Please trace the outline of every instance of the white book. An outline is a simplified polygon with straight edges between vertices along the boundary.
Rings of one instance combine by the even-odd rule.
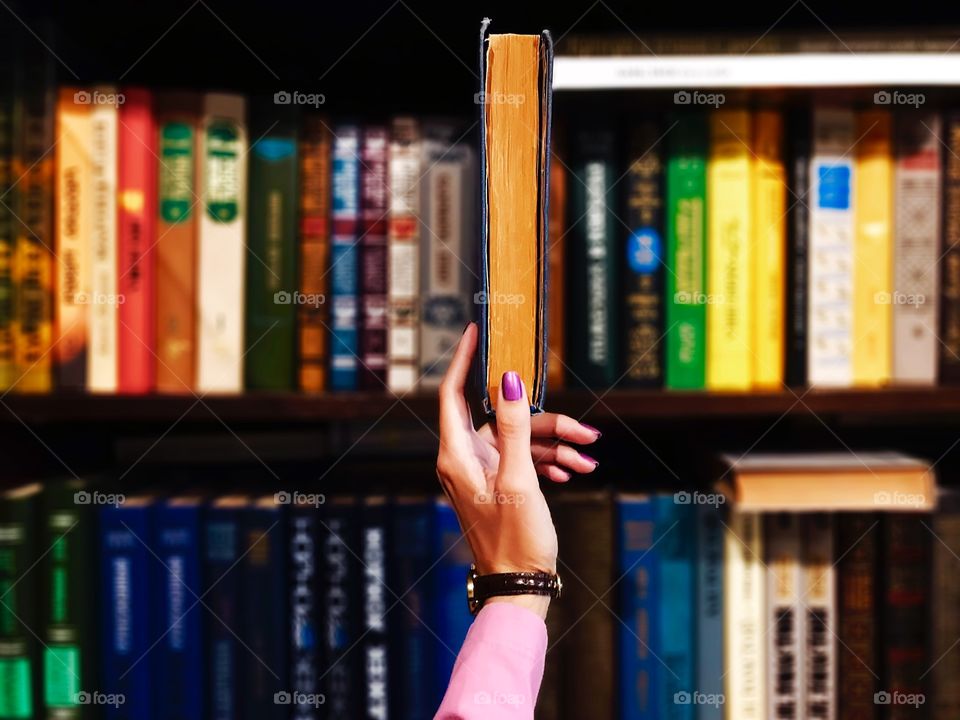
[[[197,284],[197,392],[240,393],[243,383],[246,238],[247,160],[248,143],[245,99],[239,95],[210,93],[205,96],[200,143],[200,211]]]
[[[805,637],[804,668],[805,697],[802,717],[818,720],[837,720],[836,686],[837,660],[837,616],[834,546],[834,517],[825,513],[803,515],[802,541],[804,548],[803,574],[804,580],[801,597],[804,608],[803,632]]]
[[[98,393],[114,393],[118,390],[119,362],[118,339],[119,305],[123,300],[118,294],[118,239],[117,216],[118,162],[118,97],[116,88],[101,85],[87,95],[92,106],[91,115],[92,146],[91,150],[92,200],[90,253],[89,338],[87,376],[87,390]]]
[[[803,566],[800,517],[797,513],[772,513],[765,516],[766,586],[766,610],[764,632],[768,655],[767,716],[772,720],[796,720],[803,717],[803,642],[804,636],[802,620],[805,616],[802,601]]]
[[[853,111],[818,108],[813,113],[813,136],[809,196],[804,199],[810,210],[809,236],[808,319],[808,381],[813,386],[847,387],[852,384],[853,306],[853,279],[855,226],[854,203],[854,174],[856,117]]]
[[[763,634],[766,628],[765,601],[765,570],[763,564],[763,539],[761,515],[734,510],[730,513],[724,539],[725,576],[724,581],[724,605],[725,717],[729,720],[766,720],[766,648]]]

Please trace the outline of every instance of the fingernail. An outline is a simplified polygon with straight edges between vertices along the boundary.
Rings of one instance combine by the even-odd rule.
[[[509,401],[516,401],[521,399],[523,393],[521,381],[519,375],[513,371],[508,371],[503,374],[502,379],[503,397]]]
[[[599,466],[599,461],[588,455],[584,453],[579,453],[580,457],[586,461],[594,464],[595,468]]]
[[[590,425],[584,423],[580,423],[582,426],[593,432],[597,435],[598,438],[602,436],[602,432],[596,428]]]

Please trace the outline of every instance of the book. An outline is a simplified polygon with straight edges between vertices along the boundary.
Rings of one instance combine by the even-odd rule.
[[[859,139],[856,149],[854,214],[856,231],[853,258],[852,384],[859,386],[880,386],[889,383],[891,376],[892,349],[890,293],[892,286],[893,232],[892,222],[893,194],[892,119],[889,110],[860,111],[856,118],[856,134]]]
[[[36,578],[29,573],[38,554],[38,503],[42,486],[36,483],[5,490],[0,496],[0,613],[0,697],[0,717],[27,720],[34,717],[40,695],[36,682],[39,676],[40,646],[34,634],[38,616],[37,607],[39,599]]]
[[[421,147],[420,124],[414,117],[402,116],[392,120],[389,154],[389,193],[387,285],[388,294],[387,389],[394,393],[408,393],[416,387],[419,375],[419,362],[420,284],[419,280],[420,260],[420,193],[423,155]]]
[[[804,661],[803,676],[805,687],[803,707],[808,717],[832,720],[837,717],[837,649],[836,644],[837,630],[834,524],[834,517],[826,513],[815,513],[804,516],[801,529],[804,555],[803,562],[803,581],[801,595],[803,605]]]
[[[126,394],[145,394],[155,389],[156,363],[155,286],[156,264],[153,246],[156,237],[157,207],[157,130],[154,118],[153,93],[142,88],[124,87],[124,103],[118,107],[118,193],[117,197],[118,277],[117,292],[123,299],[118,310],[118,392]]]
[[[196,302],[196,390],[202,393],[238,392],[242,389],[245,351],[248,365],[254,365],[263,346],[250,347],[254,338],[244,337],[244,301],[245,263],[251,265],[245,240],[255,252],[260,246],[253,236],[247,237],[246,219],[249,211],[252,223],[260,208],[253,200],[262,200],[261,196],[251,196],[248,211],[247,170],[248,142],[246,120],[246,100],[238,95],[207,93],[204,97],[197,149],[199,168],[199,205],[197,209]],[[263,143],[270,147],[269,138],[262,138],[250,151],[251,164],[261,160],[265,151]],[[287,346],[278,342],[269,346],[276,355],[282,356]],[[258,165],[250,174],[253,181],[260,178]],[[289,334],[282,337],[292,343]],[[288,205],[294,201],[287,196]]]
[[[723,514],[719,505],[703,503],[697,506],[697,530],[696,534],[697,554],[696,599],[696,688],[706,696],[717,698],[723,693],[724,659],[723,630],[724,614],[724,533]],[[724,708],[718,703],[705,703],[697,706],[697,720],[723,720]]]
[[[0,53],[0,194],[5,200],[0,205],[0,388],[9,389],[17,378],[13,331],[15,292],[13,282],[13,263],[18,225],[14,216],[17,204],[16,184],[19,176],[15,174],[14,151],[17,143],[15,118],[17,102],[17,44],[5,41],[4,48]]]
[[[56,111],[56,134],[60,139],[55,150],[55,252],[57,257],[55,281],[55,336],[59,340],[54,346],[57,388],[61,390],[82,391],[86,386],[88,304],[82,302],[90,293],[90,256],[87,240],[90,236],[92,213],[92,154],[91,104],[77,103],[75,98],[81,91],[76,86],[60,88]],[[5,330],[0,320],[0,376],[7,354],[3,347],[13,342],[9,337],[9,323]],[[4,382],[0,377],[0,385],[8,387],[13,377]]]
[[[340,125],[334,129],[332,185],[333,189],[332,232],[332,252],[330,265],[332,330],[330,340],[330,388],[336,391],[358,389],[359,332],[358,327],[358,264],[360,181],[360,128],[355,125]]]
[[[948,113],[944,120],[944,146],[942,164],[943,171],[942,190],[942,241],[940,305],[940,348],[938,376],[942,384],[955,384],[960,381],[960,154],[960,113]]]
[[[551,127],[553,44],[548,30],[538,35],[488,34],[489,19],[483,20],[480,33],[480,93],[477,98],[481,121],[481,271],[480,275],[478,367],[482,382],[481,396],[486,412],[495,412],[501,378],[506,371],[515,371],[524,383],[532,412],[542,412],[546,386],[548,201]]]
[[[621,313],[624,325],[622,349],[623,385],[639,387],[660,387],[663,382],[663,355],[661,337],[664,330],[663,290],[664,224],[664,180],[665,158],[660,142],[663,129],[653,121],[642,121],[632,130],[630,138],[630,165],[626,175],[625,222],[630,229],[625,244],[625,256],[622,268],[623,307]]]
[[[803,664],[805,634],[803,624],[805,618],[801,524],[801,515],[787,513],[768,514],[765,519],[764,540],[766,575],[765,584],[766,606],[763,620],[767,659],[767,716],[774,720],[791,720],[802,716],[805,701]]]
[[[930,572],[932,578],[931,603],[930,657],[936,661],[929,673],[929,686],[932,697],[928,700],[933,717],[951,720],[960,717],[960,690],[955,681],[960,668],[960,657],[954,656],[952,651],[955,638],[960,637],[960,615],[955,611],[960,604],[960,575],[956,571],[957,554],[960,550],[960,496],[955,489],[941,489],[937,509],[928,525],[933,536]]]
[[[547,339],[547,385],[554,388],[563,388],[565,381],[565,333],[566,315],[565,311],[566,265],[566,209],[568,192],[567,185],[567,167],[555,147],[563,147],[562,141],[557,140],[554,144],[553,158],[550,164],[548,235],[548,246],[547,257],[549,282],[547,316],[548,320]],[[554,138],[560,137],[560,131],[554,126]]]
[[[152,623],[155,616],[156,574],[153,569],[152,548],[148,544],[152,535],[152,499],[148,497],[127,497],[122,504],[98,507],[101,597],[99,617],[101,635],[102,691],[106,697],[124,698],[120,704],[104,703],[104,715],[108,718],[143,718],[149,720],[155,716],[151,686],[154,675],[152,658],[147,657],[155,638]]]
[[[300,171],[299,277],[299,285],[304,301],[297,305],[298,353],[299,390],[316,394],[325,390],[328,383],[328,335],[330,322],[327,301],[328,285],[328,269],[330,264],[331,160],[332,138],[330,128],[322,117],[308,113],[304,118],[298,149]]]
[[[617,244],[615,200],[609,195],[614,181],[614,136],[610,130],[581,129],[575,136],[570,214],[573,220],[569,237],[568,286],[569,296],[584,299],[571,305],[569,312],[566,354],[568,358],[570,381],[589,387],[607,387],[616,380],[618,327],[616,273]]]
[[[780,113],[772,110],[761,110],[756,112],[754,119],[753,151],[755,155],[753,165],[753,207],[752,274],[753,278],[752,293],[752,384],[754,388],[769,390],[781,390],[783,386],[786,324],[785,306],[786,288],[786,217],[787,173],[783,155],[784,137],[784,122]]]
[[[323,610],[318,561],[320,534],[320,514],[315,506],[302,502],[291,505],[288,517],[288,544],[290,581],[288,585],[290,638],[289,657],[291,716],[297,720],[319,720],[323,715],[316,701],[323,693],[321,679],[324,656],[323,625]]]
[[[159,393],[191,393],[196,385],[197,273],[195,258],[198,250],[199,216],[204,212],[200,195],[201,157],[200,148],[202,96],[196,93],[168,92],[156,95],[159,158],[157,238],[155,242],[156,266],[156,326],[157,348],[156,383]]]
[[[807,197],[810,191],[811,115],[805,111],[794,111],[787,115],[786,141],[788,170],[787,247],[787,276],[785,359],[785,383],[791,387],[804,386],[807,381],[808,259],[809,225],[810,215]]]
[[[92,104],[91,116],[92,148],[92,213],[90,237],[91,259],[91,292],[89,298],[89,344],[87,374],[87,391],[99,393],[114,393],[118,391],[119,373],[119,306],[123,301],[119,294],[118,273],[118,230],[117,217],[119,110],[121,97],[114,86],[98,86],[86,95]]]
[[[807,382],[813,386],[848,386],[852,383],[853,263],[853,250],[855,239],[855,191],[854,159],[850,154],[855,142],[856,117],[852,111],[822,107],[814,109],[810,171],[808,259],[807,322]]]
[[[244,373],[246,388],[257,390],[292,390],[296,386],[295,371],[296,322],[298,303],[302,299],[298,287],[297,263],[298,177],[297,138],[298,116],[286,106],[277,106],[265,99],[255,106],[251,132],[258,138],[250,152],[249,222],[247,229],[245,358]]]
[[[363,570],[355,549],[360,547],[358,505],[354,497],[338,496],[327,500],[324,510],[325,524],[321,538],[323,563],[319,583],[323,590],[323,621],[322,644],[327,666],[321,689],[326,699],[325,705],[330,718],[354,718],[359,710],[360,680],[360,653],[357,644],[361,636],[359,625],[359,599],[360,576]]]
[[[393,670],[389,661],[389,643],[388,610],[394,598],[388,596],[387,574],[389,565],[387,555],[389,544],[387,518],[388,507],[386,498],[382,496],[367,496],[361,509],[361,523],[360,554],[364,568],[362,580],[363,656],[363,684],[360,716],[372,720],[384,720],[388,718],[391,701],[389,690],[391,686]]]
[[[705,386],[706,338],[706,228],[707,224],[706,187],[707,130],[705,118],[701,115],[685,114],[676,117],[673,129],[667,138],[668,150],[666,177],[666,208],[665,384],[668,389],[701,389]]]
[[[375,125],[363,127],[360,154],[360,175],[360,265],[359,269],[360,315],[360,358],[359,383],[361,389],[382,390],[386,381],[387,349],[387,294],[388,290],[387,245],[389,195],[389,133],[387,127]]]
[[[893,330],[893,382],[929,385],[935,385],[939,342],[937,337],[939,272],[936,267],[941,254],[940,235],[941,180],[940,159],[941,118],[936,113],[914,114],[898,114],[895,122],[894,141],[896,156],[894,175],[894,229],[893,292],[891,297]]]
[[[753,116],[747,110],[719,110],[709,116],[710,146],[707,167],[707,263],[706,332],[706,388],[713,390],[747,390],[753,383],[752,371],[756,349],[752,342],[752,276],[754,224],[752,214],[752,200],[755,189],[753,174]]]
[[[421,294],[420,361],[420,387],[438,388],[466,323],[474,317],[474,292],[477,246],[477,192],[476,155],[453,122],[433,121],[423,124],[423,171],[420,190],[422,229],[422,248],[420,264]]]

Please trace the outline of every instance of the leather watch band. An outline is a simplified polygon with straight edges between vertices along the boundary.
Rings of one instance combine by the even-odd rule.
[[[468,604],[471,614],[475,615],[489,597],[500,596],[533,595],[548,596],[555,599],[561,596],[562,582],[559,576],[541,572],[525,572],[482,575],[477,574],[475,565],[471,565],[467,580],[467,592]]]

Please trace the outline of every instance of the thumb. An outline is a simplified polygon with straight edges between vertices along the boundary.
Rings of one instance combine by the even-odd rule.
[[[526,478],[534,475],[530,447],[531,424],[529,403],[524,385],[516,372],[508,371],[503,376],[500,384],[497,408],[497,432],[501,457],[498,476],[498,485],[515,486]]]

